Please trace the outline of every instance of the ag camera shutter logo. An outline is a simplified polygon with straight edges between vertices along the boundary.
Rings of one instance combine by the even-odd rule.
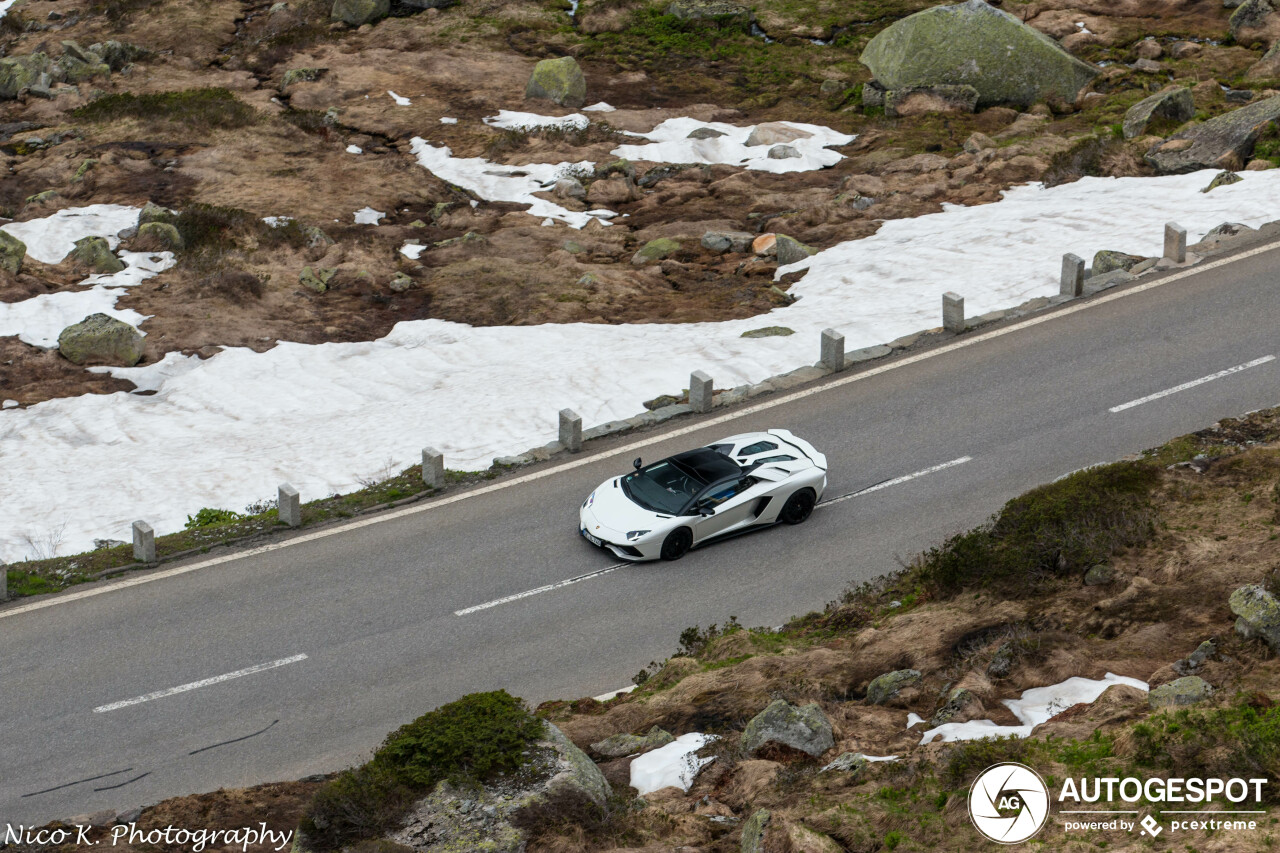
[[[1046,784],[1036,771],[1022,764],[1009,762],[993,765],[977,777],[971,787],[968,803],[971,820],[980,833],[990,840],[1002,844],[1016,844],[1031,838],[1045,825],[1049,814],[1050,797]]]

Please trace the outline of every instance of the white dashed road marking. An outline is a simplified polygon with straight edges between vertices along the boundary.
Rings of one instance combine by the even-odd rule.
[[[307,659],[307,654],[300,654],[266,663],[256,665],[240,670],[175,687],[112,703],[94,708],[94,713],[103,713],[193,690],[294,663]]]
[[[514,601],[558,589],[610,573],[628,564],[622,563],[552,584],[497,599],[481,604],[455,611],[455,615],[463,616]]]
[[[1268,355],[1258,359],[1217,372],[1150,395],[1109,408],[1110,413],[1116,413],[1210,382],[1275,360],[1275,355]]]
[[[851,499],[862,496],[949,468],[957,466],[972,461],[972,457],[966,456],[943,463],[906,475],[879,483],[856,492],[821,502],[818,507],[830,506]]]

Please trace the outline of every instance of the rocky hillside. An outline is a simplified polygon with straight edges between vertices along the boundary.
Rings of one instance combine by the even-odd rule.
[[[101,825],[132,821],[145,828],[170,825],[302,827],[297,849],[399,853],[455,850],[803,852],[991,849],[971,825],[966,802],[975,775],[998,761],[1019,761],[1040,771],[1054,790],[1068,777],[1246,777],[1275,779],[1280,772],[1280,606],[1272,596],[1280,593],[1280,409],[1223,422],[1121,463],[1086,470],[1018,497],[981,528],[956,535],[874,584],[846,590],[826,606],[777,629],[746,629],[735,621],[684,631],[674,656],[637,674],[638,689],[603,703],[593,699],[545,703],[532,717],[503,692],[467,696],[393,732],[370,763],[329,778],[170,800],[137,813],[91,816]],[[1269,849],[1278,792],[1267,788],[1258,830],[1165,832],[1155,839],[1121,830],[1064,831],[1056,809],[1037,839],[1043,849],[1250,851]],[[1074,686],[1038,709],[1035,690],[1063,683]],[[983,725],[1002,726],[1003,740],[971,740]],[[1142,800],[1130,807],[1153,813],[1160,805]]]
[[[91,204],[161,205],[175,219],[123,235],[122,250],[177,252],[177,265],[120,294],[116,307],[146,315],[143,364],[175,351],[211,355],[223,346],[272,347],[278,339],[312,343],[376,339],[400,320],[432,317],[478,324],[673,322],[752,316],[786,302],[774,241],[701,240],[709,232],[788,235],[810,251],[867,235],[883,220],[936,211],[942,203],[984,204],[1015,183],[1214,167],[1265,168],[1278,153],[1271,84],[1279,61],[1270,49],[1280,16],[1266,0],[1251,0],[1235,10],[1202,0],[964,3],[956,25],[999,32],[1018,49],[971,79],[959,71],[983,40],[916,49],[937,37],[922,0],[762,0],[758,2],[565,0],[291,0],[283,3],[174,0],[20,0],[0,21],[0,156],[9,176],[0,188],[0,214],[24,221]],[[780,121],[811,123],[856,136],[830,168],[782,174],[737,166],[618,162],[610,151],[675,116],[747,126]],[[546,227],[521,204],[492,200],[435,175],[414,160],[414,137],[517,176],[522,165],[591,162],[540,194],[569,211],[607,208],[619,214],[610,226]],[[130,387],[48,350],[0,336],[0,383],[17,403]],[[111,260],[82,257],[44,264],[29,255],[20,269],[0,269],[0,303],[70,290]],[[573,127],[492,126],[482,121],[506,109],[556,115],[599,101],[615,107]],[[538,61],[571,57],[571,81],[532,81]],[[1227,125],[1196,133],[1207,119],[1244,107]],[[792,157],[795,143],[778,136],[768,156]],[[1180,92],[1146,102],[1170,85]],[[378,225],[356,221],[369,208]],[[1006,91],[993,81],[1022,81]]]

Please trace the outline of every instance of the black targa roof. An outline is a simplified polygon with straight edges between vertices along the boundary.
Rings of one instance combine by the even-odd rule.
[[[699,448],[671,456],[669,461],[703,483],[708,484],[723,479],[741,474],[742,468],[731,459],[720,453],[707,448]]]

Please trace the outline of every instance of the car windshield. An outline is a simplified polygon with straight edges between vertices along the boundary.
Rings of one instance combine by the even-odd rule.
[[[622,477],[622,486],[624,493],[632,501],[650,511],[673,515],[677,514],[704,485],[689,472],[668,459]]]

